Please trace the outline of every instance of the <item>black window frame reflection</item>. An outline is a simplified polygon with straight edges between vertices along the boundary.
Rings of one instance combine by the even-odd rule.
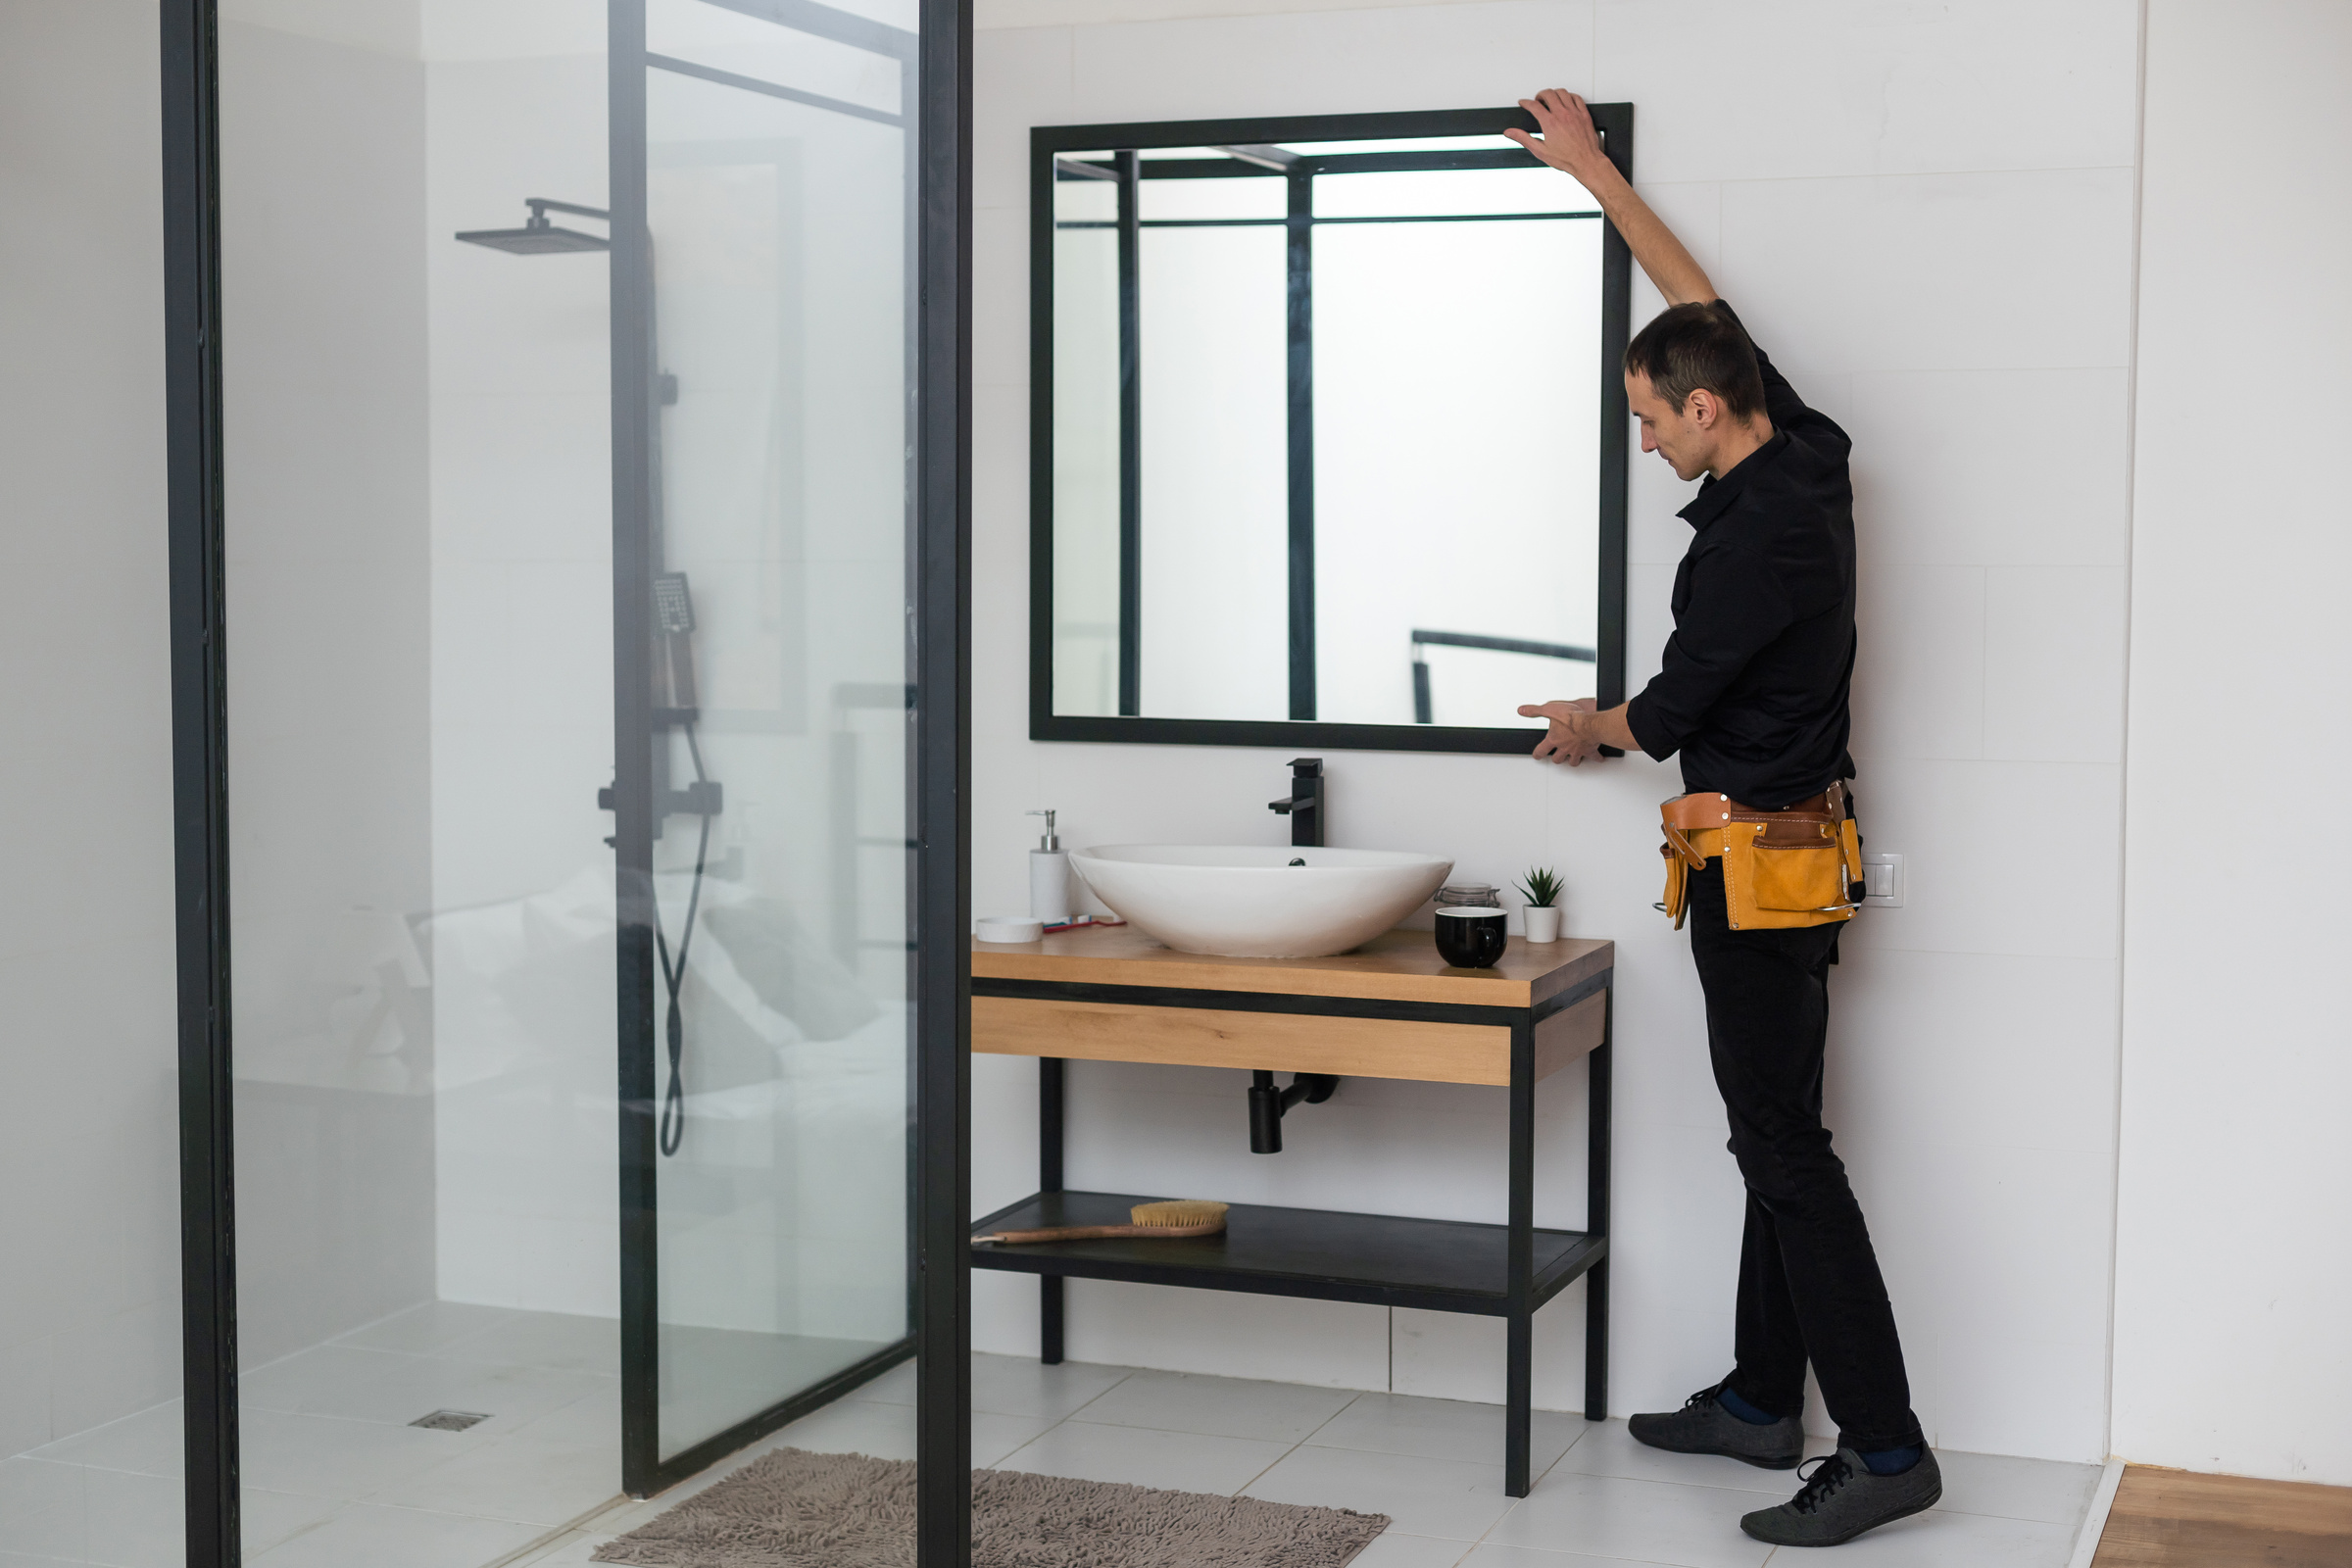
[[[1479,636],[1473,628],[1415,630],[1411,652],[1417,724],[1339,723],[1317,718],[1312,348],[1312,232],[1320,223],[1366,220],[1314,217],[1311,192],[1316,173],[1537,167],[1521,149],[1396,151],[1298,155],[1283,144],[1496,135],[1505,128],[1537,129],[1532,117],[1514,108],[1032,127],[1030,154],[1030,736],[1033,740],[1516,754],[1531,749],[1541,729],[1435,725],[1430,722],[1423,645],[1504,648],[1512,640]],[[1282,226],[1286,229],[1288,719],[1239,720],[1143,715],[1140,230],[1163,226]],[[1115,182],[1117,240],[1119,426],[1116,714],[1054,712],[1054,270],[1056,233],[1069,226],[1056,213],[1056,185],[1075,178]],[[1627,405],[1619,368],[1630,331],[1632,261],[1624,240],[1605,219],[1592,217],[1603,228],[1600,312],[1596,643],[1591,650],[1544,644],[1543,652],[1594,663],[1596,698],[1605,709],[1625,700],[1625,580],[1628,467]],[[1141,218],[1141,179],[1280,177],[1287,182],[1286,218],[1151,220]],[[1620,103],[1590,106],[1609,158],[1631,179],[1634,107]],[[1142,150],[1215,147],[1224,157],[1140,159]]]

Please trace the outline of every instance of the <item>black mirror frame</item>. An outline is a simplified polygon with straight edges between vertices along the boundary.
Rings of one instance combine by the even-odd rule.
[[[1524,755],[1543,736],[1544,729],[1326,722],[1312,719],[1236,720],[1055,714],[1053,710],[1054,340],[1054,162],[1056,154],[1115,148],[1263,146],[1288,142],[1497,134],[1505,128],[1537,129],[1532,116],[1514,108],[1032,127],[1030,154],[1030,739],[1040,741]],[[1627,405],[1620,368],[1630,330],[1632,258],[1613,224],[1603,224],[1600,430],[1596,698],[1604,710],[1625,700],[1626,528],[1628,484]],[[1631,179],[1634,106],[1616,103],[1589,106],[1612,163]]]

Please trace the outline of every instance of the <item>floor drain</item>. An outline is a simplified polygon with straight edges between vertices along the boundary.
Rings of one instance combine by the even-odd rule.
[[[491,1418],[490,1414],[450,1409],[438,1409],[409,1424],[415,1427],[446,1431],[463,1431]]]

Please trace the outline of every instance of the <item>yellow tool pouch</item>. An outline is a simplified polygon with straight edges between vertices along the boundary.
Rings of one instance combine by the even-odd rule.
[[[1677,797],[1661,804],[1667,879],[1662,907],[1680,930],[1687,912],[1688,876],[1712,858],[1721,858],[1729,926],[1736,930],[1803,927],[1850,919],[1858,905],[1862,874],[1857,827],[1847,812],[1843,785],[1838,784],[1817,797],[1776,811],[1755,810],[1720,794],[1704,792]]]

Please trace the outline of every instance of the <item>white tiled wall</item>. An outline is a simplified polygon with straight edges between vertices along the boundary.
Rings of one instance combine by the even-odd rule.
[[[1182,17],[1185,7],[998,0],[976,44],[975,900],[980,912],[1025,908],[1023,809],[1054,806],[1072,845],[1142,839],[1279,843],[1286,752],[1031,744],[1026,738],[1026,126],[1039,123],[1449,107],[1507,102],[1546,84],[1637,105],[1636,175],[1802,392],[1853,430],[1864,584],[1855,747],[1871,847],[1907,856],[1910,902],[1856,924],[1836,982],[1830,1110],[1881,1248],[1930,1435],[1944,1445],[2075,1460],[2103,1454],[2114,1119],[2136,12],[2130,0],[1957,6],[1537,1]],[[1725,1370],[1740,1206],[1685,947],[1655,914],[1654,802],[1680,789],[1677,770],[1635,758],[1569,774],[1512,759],[1330,753],[1332,843],[1432,849],[1495,881],[1546,861],[1567,871],[1569,929],[1619,941],[1614,1410],[1673,1402]],[[1437,1215],[1499,1216],[1501,1097],[1473,1090],[1358,1082],[1290,1119],[1282,1156],[1247,1153],[1239,1073],[1082,1064],[1072,1068],[1072,1183]],[[1491,1398],[1500,1391],[1495,1325],[1410,1313],[1074,1284],[1071,1352],[1097,1359]],[[1632,494],[1629,658],[1637,681],[1655,667],[1688,488],[1637,456]],[[977,1062],[975,1200],[985,1210],[1033,1185],[1033,1070],[1014,1060]],[[1582,1216],[1581,1086],[1572,1074],[1543,1091],[1540,1222]],[[1581,1292],[1539,1318],[1538,1402],[1580,1403]],[[984,1349],[1033,1350],[1034,1287],[990,1273],[975,1282]],[[2064,823],[2065,856],[2046,865],[2018,858],[2016,822]]]

